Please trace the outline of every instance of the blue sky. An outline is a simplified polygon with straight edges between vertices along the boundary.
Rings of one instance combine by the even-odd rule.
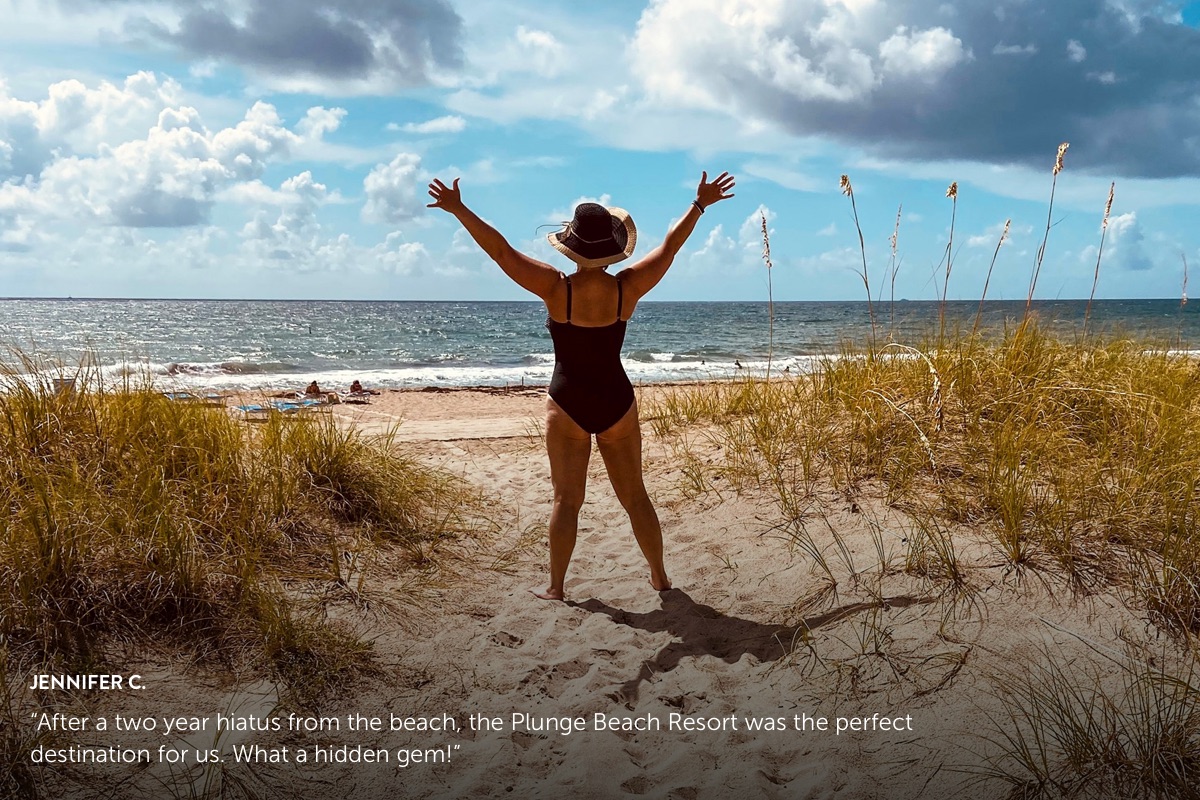
[[[953,210],[946,186],[958,182],[950,298],[978,299],[1003,223],[1012,220],[988,289],[989,298],[1022,298],[1045,230],[1052,169],[1058,142],[1069,141],[1038,290],[1039,297],[1086,297],[1091,290],[1109,184],[1116,184],[1096,293],[1102,297],[1179,297],[1184,262],[1200,264],[1200,4],[1131,0],[888,2],[881,0],[661,0],[597,4],[410,0],[0,0],[0,296],[201,297],[393,299],[526,299],[443,212],[424,208],[428,180],[461,176],[464,200],[520,248],[566,269],[543,237],[584,198],[619,205],[633,214],[643,255],[689,205],[701,169],[737,175],[736,197],[709,210],[652,300],[763,299],[766,293],[759,214],[770,220],[775,299],[862,299],[861,260],[849,200],[838,191],[840,174],[853,182],[874,291],[884,290],[898,205],[896,297],[937,297]]]

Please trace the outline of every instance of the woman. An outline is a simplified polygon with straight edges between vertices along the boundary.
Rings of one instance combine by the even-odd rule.
[[[730,197],[735,180],[725,172],[710,184],[703,172],[695,199],[682,218],[673,224],[663,243],[634,265],[613,276],[604,269],[631,256],[636,242],[636,228],[625,210],[581,203],[567,227],[548,236],[551,245],[575,263],[576,270],[569,276],[549,265],[517,252],[502,236],[462,203],[457,177],[449,187],[436,178],[429,186],[430,206],[453,214],[484,251],[514,281],[543,300],[548,310],[547,324],[554,343],[556,362],[547,400],[546,439],[553,489],[553,505],[549,523],[550,579],[547,589],[533,593],[542,599],[563,600],[565,577],[576,541],[578,516],[584,497],[592,434],[596,440],[616,495],[628,514],[637,541],[650,567],[650,583],[658,592],[672,588],[663,561],[663,545],[659,520],[643,483],[640,430],[635,395],[619,359],[627,322],[640,299],[661,280],[707,206]]]

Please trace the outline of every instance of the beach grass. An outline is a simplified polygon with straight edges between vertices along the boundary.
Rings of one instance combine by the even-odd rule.
[[[685,493],[764,491],[777,513],[767,530],[780,531],[810,562],[822,585],[803,589],[796,608],[834,602],[845,581],[883,606],[885,578],[896,572],[876,513],[865,513],[868,496],[902,529],[903,573],[940,589],[943,637],[960,611],[981,619],[988,612],[971,572],[998,562],[1014,587],[1037,575],[1039,589],[1065,585],[1075,597],[1104,593],[1115,596],[1166,640],[1183,672],[1105,653],[1106,670],[1092,673],[1049,652],[1020,670],[992,677],[1003,713],[995,717],[968,774],[1009,787],[1009,797],[1193,797],[1200,764],[1200,694],[1195,680],[1200,624],[1200,362],[1166,343],[1091,332],[1087,323],[1100,275],[1103,233],[1083,327],[1073,338],[1055,337],[1041,327],[1032,306],[1053,220],[1053,197],[1067,143],[1056,153],[1046,230],[1032,270],[1024,315],[985,335],[980,331],[983,297],[970,333],[947,329],[945,310],[952,271],[957,182],[946,191],[953,201],[937,327],[920,346],[880,340],[871,301],[867,255],[849,178],[840,181],[852,205],[871,320],[870,341],[822,358],[809,374],[771,381],[771,374],[666,391],[648,411],[655,432],[672,443]],[[879,562],[863,570],[829,513],[829,490],[864,517]],[[856,652],[887,655],[888,628],[869,616],[863,620]],[[1006,221],[988,269],[988,281],[1011,224]],[[1106,229],[1114,195],[1110,188],[1101,227]],[[894,231],[890,274],[897,269]],[[992,558],[977,558],[980,543]]]
[[[975,779],[1007,786],[1011,797],[1029,798],[1106,797],[1187,798],[1195,796],[1195,776],[1200,770],[1200,689],[1193,672],[1179,677],[1127,658],[1112,658],[1097,670],[1060,662],[1052,652],[1044,652],[1037,663],[996,676],[996,696],[1003,711],[991,720],[992,733],[985,737],[997,747],[976,761]]]
[[[331,622],[302,587],[318,581],[353,593],[363,587],[349,585],[351,568],[368,550],[389,549],[417,576],[433,574],[441,543],[463,534],[477,522],[478,498],[458,479],[418,463],[388,437],[371,438],[324,417],[291,421],[278,414],[262,425],[244,425],[223,409],[170,400],[146,385],[103,389],[87,375],[75,375],[74,389],[58,390],[53,373],[28,360],[4,375],[0,404],[0,631],[9,662],[56,664],[69,669],[101,664],[107,646],[115,642],[171,643],[206,657],[260,660],[288,685],[311,687],[368,659],[367,646]]]
[[[901,345],[827,358],[811,374],[784,381],[746,379],[669,391],[650,413],[657,434],[704,430],[704,439],[725,454],[708,468],[731,487],[765,487],[793,535],[799,536],[817,486],[826,481],[851,498],[866,484],[880,485],[888,502],[931,532],[965,524],[982,531],[1015,575],[1038,569],[1064,573],[1081,592],[1103,585],[1120,587],[1163,630],[1187,638],[1200,632],[1200,363],[1161,345],[1114,338],[1066,341],[1043,334],[1032,320],[993,340],[966,336],[926,351]],[[910,553],[910,564],[929,562],[928,553]]]
[[[1067,340],[1044,334],[1032,316],[999,337],[960,336],[923,348],[888,346],[826,358],[811,374],[769,382],[761,376],[668,390],[649,412],[656,433],[675,443],[679,467],[692,491],[717,491],[717,486],[764,495],[776,511],[763,527],[782,532],[807,559],[825,586],[797,588],[802,608],[832,602],[848,581],[859,594],[883,597],[884,580],[916,579],[933,588],[947,619],[965,610],[979,619],[992,615],[977,588],[999,564],[1012,591],[1067,591],[1065,602],[1101,593],[1120,599],[1170,651],[1150,663],[1177,665],[1170,670],[1122,660],[1095,674],[1052,653],[993,681],[1006,713],[994,716],[985,740],[982,778],[1009,786],[1012,797],[1190,797],[1200,766],[1200,696],[1194,674],[1200,630],[1200,362],[1163,344],[1097,336]],[[828,518],[831,492],[872,527],[882,505],[903,548],[898,570],[881,548],[875,574],[852,556],[841,529]],[[864,636],[887,632],[864,619]]]

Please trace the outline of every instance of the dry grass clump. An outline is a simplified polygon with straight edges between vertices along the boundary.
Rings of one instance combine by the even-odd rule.
[[[1042,333],[1032,319],[996,341],[960,338],[928,352],[895,346],[825,360],[815,372],[783,383],[748,379],[674,391],[653,410],[659,434],[704,439],[724,452],[692,485],[764,489],[778,510],[778,524],[824,579],[824,589],[805,597],[831,598],[848,575],[858,591],[883,595],[884,577],[899,570],[935,589],[945,620],[965,609],[984,611],[972,571],[998,563],[996,558],[978,558],[980,538],[1019,586],[1023,575],[1040,574],[1039,587],[1055,586],[1064,575],[1077,592],[1114,591],[1179,644],[1182,663],[1195,659],[1200,623],[1200,364],[1183,353],[1120,339],[1066,342]],[[982,779],[1008,783],[1013,798],[1193,798],[1200,767],[1200,693],[1195,682],[1138,665],[1089,676],[1077,662],[1056,668],[1049,656],[1040,667],[997,684],[1007,715],[995,719]],[[830,484],[873,527],[868,498],[877,495],[906,520],[901,566],[893,568],[880,543],[879,576],[856,572],[842,535],[827,514]]]
[[[363,648],[325,622],[286,587],[301,579],[341,580],[348,551],[387,541],[408,548],[427,562],[437,540],[469,529],[472,499],[457,481],[408,459],[386,440],[373,440],[325,421],[274,420],[256,427],[240,424],[223,411],[169,400],[148,388],[101,391],[82,378],[74,391],[56,392],[47,373],[8,374],[0,391],[0,639],[11,658],[31,663],[49,659],[80,667],[101,658],[104,644],[115,639],[176,641],[205,655],[259,654],[283,676],[312,684],[314,667],[342,665]]]
[[[1127,589],[1157,623],[1178,634],[1200,634],[1200,366],[1188,357],[1125,340],[1062,342],[1040,332],[1032,320],[994,343],[965,337],[929,354],[895,345],[870,353],[828,359],[812,374],[783,384],[746,380],[670,393],[655,412],[657,432],[666,433],[694,423],[711,423],[710,435],[727,455],[718,468],[732,487],[768,486],[785,520],[802,521],[817,482],[826,479],[850,497],[868,480],[884,487],[888,501],[926,530],[964,522],[983,529],[1012,569],[1062,570],[1080,589],[1113,584]]]
[[[902,570],[943,607],[943,627],[962,610],[986,611],[971,572],[999,566],[1018,584],[1029,573],[1065,577],[1076,592],[1113,591],[1178,644],[1183,663],[1195,663],[1200,625],[1200,362],[1163,344],[1092,335],[1090,298],[1078,338],[1066,342],[1041,331],[1032,306],[1053,220],[1054,193],[1067,148],[1064,142],[1056,152],[1045,232],[1032,267],[1024,317],[990,339],[980,335],[983,296],[969,336],[948,332],[945,315],[952,266],[957,182],[946,191],[954,203],[940,289],[938,329],[925,347],[878,343],[864,240],[848,175],[841,178],[858,234],[872,332],[864,348],[825,358],[811,374],[776,382],[747,379],[669,392],[651,411],[656,434],[674,437],[689,491],[765,489],[779,512],[775,524],[811,562],[824,584],[800,598],[798,607],[836,598],[841,580],[882,606],[886,581]],[[1191,675],[1182,679],[1136,663],[1093,677],[1046,657],[1045,665],[998,682],[1008,715],[999,721],[984,777],[1009,783],[1012,797],[1196,797],[1196,776],[1200,771],[1200,694]],[[830,486],[839,506],[861,518],[870,535],[878,566],[864,572],[831,515]],[[879,653],[888,630],[866,618],[861,653]],[[984,296],[1001,247],[1011,231],[1006,220],[985,279]],[[888,542],[903,543],[902,566],[895,567]],[[1103,235],[1093,276],[1092,299],[1100,276]],[[890,270],[893,281],[898,263],[893,232]],[[1115,185],[1104,208],[1103,231],[1111,213]]]
[[[49,743],[50,734],[46,731],[38,731],[27,724],[23,714],[29,692],[24,675],[10,669],[5,649],[0,646],[0,796],[37,798],[37,776],[34,768],[29,762],[27,754],[35,747]]]
[[[998,677],[996,691],[1005,715],[991,721],[996,732],[986,737],[999,755],[984,756],[976,778],[996,780],[1009,787],[1010,798],[1196,798],[1195,776],[1200,773],[1200,689],[1190,677],[1182,679],[1140,664],[1119,662],[1108,666],[1113,675],[1082,671],[1077,664],[1061,665],[1047,652],[1042,663]]]

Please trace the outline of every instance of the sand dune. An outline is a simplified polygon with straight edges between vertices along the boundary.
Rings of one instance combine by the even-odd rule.
[[[835,527],[847,544],[845,553],[829,553],[840,577],[836,594],[825,593],[810,561],[773,527],[779,515],[763,493],[729,491],[690,498],[669,443],[655,438],[645,425],[647,483],[660,510],[674,590],[657,593],[596,453],[564,604],[537,600],[527,590],[546,582],[544,528],[550,505],[548,465],[538,435],[544,395],[459,391],[446,393],[386,392],[365,406],[339,406],[334,412],[341,421],[377,431],[399,422],[398,437],[423,459],[460,474],[495,498],[493,512],[503,533],[424,606],[400,619],[346,607],[331,610],[373,640],[380,673],[329,699],[323,713],[484,715],[505,720],[505,729],[443,735],[359,734],[240,737],[269,744],[383,743],[390,747],[458,744],[448,765],[256,767],[258,775],[300,797],[545,797],[806,798],[904,798],[961,796],[964,769],[979,768],[991,717],[1004,717],[993,690],[995,674],[1054,657],[1081,670],[1113,671],[1109,653],[1120,659],[1121,638],[1151,639],[1153,633],[1111,593],[1083,597],[1047,577],[1015,577],[969,529],[955,532],[977,594],[973,605],[957,604],[938,586],[902,571],[906,519],[869,490],[853,504],[832,490],[820,495],[813,524]],[[195,672],[165,666],[155,703],[190,709],[265,708],[261,684],[219,685]],[[912,732],[747,731],[745,717],[793,719],[804,714],[827,717],[911,716]],[[660,720],[663,730],[551,732],[508,729],[514,710],[542,718],[609,716]],[[667,731],[670,715],[741,720],[736,731]],[[402,579],[380,570],[370,577],[370,591],[386,597]],[[994,782],[968,790],[976,797],[1003,796],[1007,787]]]

